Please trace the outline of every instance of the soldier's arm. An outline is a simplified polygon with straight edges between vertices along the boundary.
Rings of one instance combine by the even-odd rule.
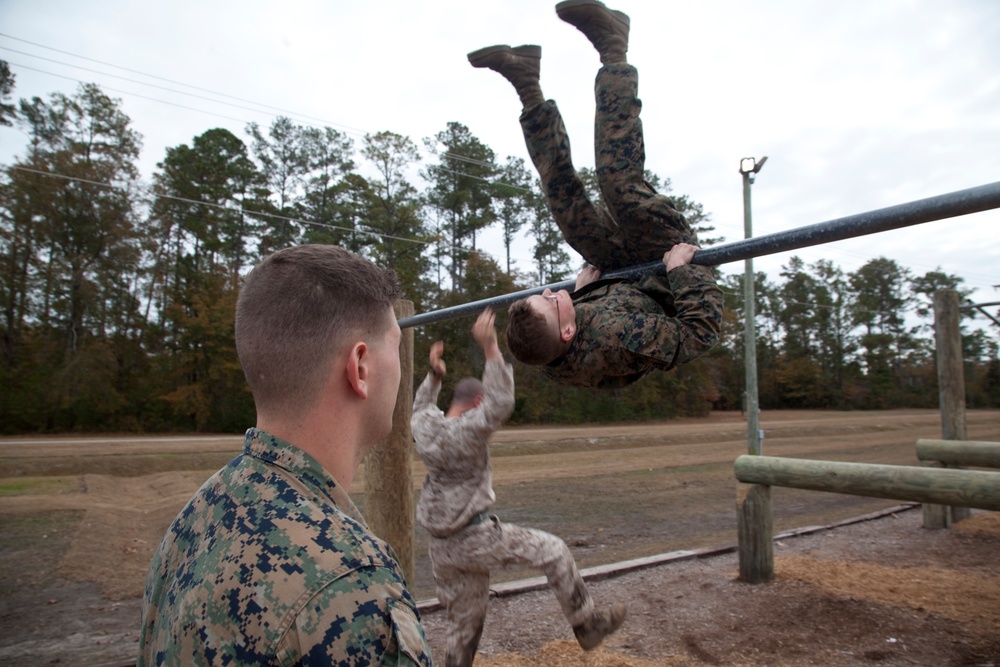
[[[488,307],[481,313],[473,327],[473,336],[483,349],[486,361],[482,380],[483,384],[483,399],[478,410],[469,413],[472,419],[469,428],[482,431],[487,435],[501,426],[513,411],[514,397],[513,370],[511,366],[505,363],[498,345],[494,323],[496,314]]]
[[[702,355],[718,343],[722,320],[723,296],[715,281],[712,269],[698,265],[684,264],[671,269],[666,275],[674,298],[676,316],[669,316],[662,313],[638,313],[634,315],[628,346],[633,352],[649,358],[665,369],[688,362]]]
[[[445,374],[446,367],[442,357],[443,353],[443,341],[437,341],[431,345],[429,356],[430,367],[427,375],[419,387],[414,398],[414,403],[412,413],[414,415],[431,406],[435,407],[441,387],[441,381]]]

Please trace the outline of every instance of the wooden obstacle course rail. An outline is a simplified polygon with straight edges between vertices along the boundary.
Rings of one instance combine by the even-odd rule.
[[[917,457],[920,461],[940,463],[949,466],[957,466],[991,468],[1000,468],[1000,443],[995,442],[977,441],[929,439],[919,439],[916,444]]]
[[[741,455],[735,460],[735,473],[738,480],[745,483],[787,487],[918,502],[960,506],[1000,511],[1000,472],[927,467],[821,461],[780,457]]]
[[[823,461],[755,455],[741,455],[734,462],[735,477],[741,482],[737,495],[740,580],[749,583],[763,583],[773,579],[774,569],[770,487],[776,486],[918,502],[926,504],[1000,511],[1000,472],[921,466],[909,466]]]

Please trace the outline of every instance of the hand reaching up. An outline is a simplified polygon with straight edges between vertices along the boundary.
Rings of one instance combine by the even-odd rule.
[[[496,331],[494,326],[495,318],[495,312],[490,308],[486,308],[478,317],[472,328],[473,337],[482,348],[487,359],[502,357],[498,344]]]
[[[446,365],[442,357],[444,345],[443,341],[438,340],[431,345],[429,356],[431,371],[439,381],[446,375]]]

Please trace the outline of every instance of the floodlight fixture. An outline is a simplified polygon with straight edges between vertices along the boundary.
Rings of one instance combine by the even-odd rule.
[[[756,173],[760,171],[767,159],[767,156],[763,156],[759,161],[752,157],[743,158],[740,162],[740,168],[739,170],[741,174],[747,174]]]

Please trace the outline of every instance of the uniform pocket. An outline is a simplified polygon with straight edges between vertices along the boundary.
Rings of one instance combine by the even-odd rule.
[[[390,597],[387,601],[388,608],[392,622],[393,642],[397,647],[396,662],[392,662],[392,658],[386,655],[385,665],[413,666],[430,667],[432,663],[430,650],[422,627],[414,609],[404,602]]]

